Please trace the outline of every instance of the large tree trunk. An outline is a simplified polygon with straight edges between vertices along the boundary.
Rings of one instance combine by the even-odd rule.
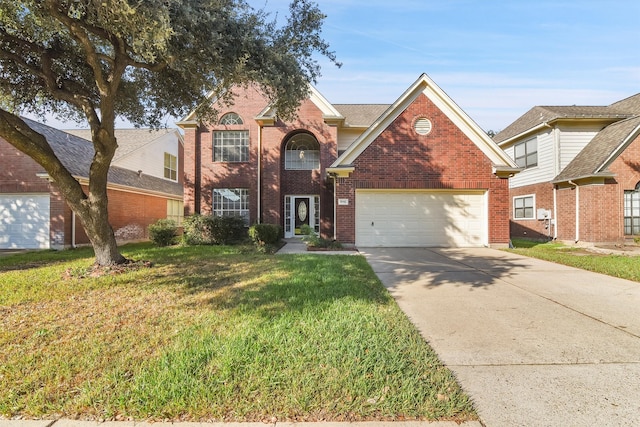
[[[125,263],[126,259],[119,253],[114,233],[108,219],[107,200],[106,198],[94,200],[88,208],[77,214],[92,244],[95,254],[95,263],[102,266]]]
[[[73,177],[56,156],[44,136],[34,131],[20,118],[0,108],[0,135],[11,144],[31,157],[45,169],[69,206],[76,214],[80,220],[94,248],[97,265],[109,265],[125,263],[126,259],[119,253],[113,230],[108,220],[107,177],[110,164],[117,145],[113,136],[113,132],[102,131],[98,132],[94,142],[96,152],[89,173],[89,193],[86,194],[79,182]]]

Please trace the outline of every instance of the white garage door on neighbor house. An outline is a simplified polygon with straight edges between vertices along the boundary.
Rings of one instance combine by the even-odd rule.
[[[50,215],[50,200],[47,194],[12,195],[0,194],[0,249],[49,249]]]
[[[470,192],[450,191],[361,190],[356,190],[356,245],[362,247],[476,247],[488,245],[487,196],[485,191]]]

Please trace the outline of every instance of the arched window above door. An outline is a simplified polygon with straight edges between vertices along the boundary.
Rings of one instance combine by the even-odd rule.
[[[290,170],[311,170],[320,168],[320,147],[318,141],[311,134],[305,133],[299,133],[290,137],[285,146],[285,169]]]

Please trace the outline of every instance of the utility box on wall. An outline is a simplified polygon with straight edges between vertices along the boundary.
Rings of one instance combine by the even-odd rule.
[[[542,208],[537,210],[537,219],[540,220],[547,220],[551,218],[551,210],[543,209]]]

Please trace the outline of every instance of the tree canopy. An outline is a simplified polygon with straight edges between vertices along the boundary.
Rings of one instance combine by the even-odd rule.
[[[291,117],[299,103],[307,96],[309,82],[315,82],[321,73],[316,54],[324,56],[337,65],[335,56],[321,36],[321,27],[325,17],[315,3],[305,0],[292,0],[285,24],[280,26],[264,9],[255,9],[243,0],[17,0],[0,2],[0,135],[40,163],[54,180],[72,209],[78,214],[96,250],[97,260],[100,264],[124,261],[117,252],[111,229],[90,224],[106,220],[106,175],[117,145],[114,134],[115,118],[121,117],[136,125],[158,127],[167,115],[180,117],[193,110],[203,119],[214,113],[208,98],[211,94],[223,99],[231,94],[228,89],[236,85],[257,84],[276,107],[280,116]],[[86,194],[55,156],[43,137],[30,130],[18,115],[24,111],[35,113],[51,113],[66,120],[87,121],[91,129],[95,155],[89,177],[89,190]]]

